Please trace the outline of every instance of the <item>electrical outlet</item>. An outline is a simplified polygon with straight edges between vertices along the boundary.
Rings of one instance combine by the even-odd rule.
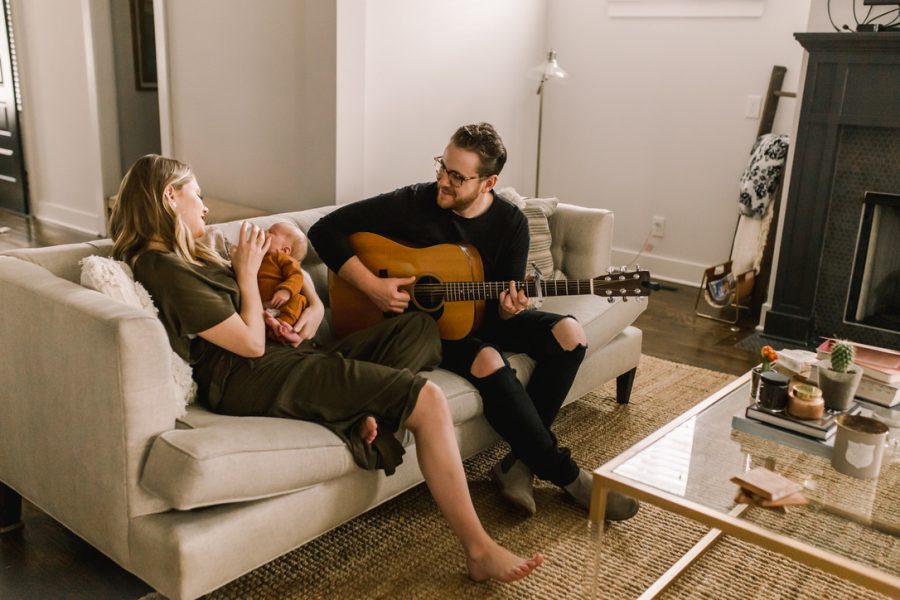
[[[661,216],[654,216],[652,220],[651,233],[653,237],[663,238],[665,233],[665,218]]]

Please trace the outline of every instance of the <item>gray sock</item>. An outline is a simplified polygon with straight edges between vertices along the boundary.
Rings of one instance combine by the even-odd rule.
[[[584,469],[579,469],[578,477],[570,484],[563,486],[563,488],[576,502],[585,508],[589,508],[591,499],[592,489],[592,474]]]

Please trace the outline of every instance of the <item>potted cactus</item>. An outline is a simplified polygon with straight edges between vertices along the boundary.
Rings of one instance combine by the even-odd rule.
[[[863,374],[863,370],[853,363],[855,356],[855,347],[849,343],[842,341],[832,344],[830,360],[820,361],[818,367],[818,382],[821,389],[826,408],[830,410],[845,411],[851,407],[858,386]]]

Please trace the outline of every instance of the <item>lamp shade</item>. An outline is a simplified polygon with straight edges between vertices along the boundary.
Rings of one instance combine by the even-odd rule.
[[[567,76],[566,71],[561,68],[558,63],[555,49],[548,52],[547,58],[544,62],[530,69],[527,74],[530,79],[539,80],[543,82],[551,79],[564,78]]]

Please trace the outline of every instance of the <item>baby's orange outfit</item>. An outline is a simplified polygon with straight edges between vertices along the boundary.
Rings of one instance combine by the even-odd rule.
[[[297,260],[286,253],[280,252],[267,252],[264,256],[258,272],[258,282],[261,298],[264,303],[269,301],[278,289],[287,289],[291,294],[291,298],[279,308],[280,313],[276,318],[290,325],[295,325],[302,311],[309,304],[307,299],[300,291],[303,286],[303,273]]]

